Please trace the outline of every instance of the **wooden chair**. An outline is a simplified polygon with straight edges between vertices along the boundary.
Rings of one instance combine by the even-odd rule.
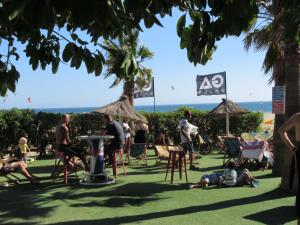
[[[156,164],[160,163],[163,160],[168,160],[169,158],[169,151],[168,146],[164,145],[155,145],[154,148],[156,156]]]

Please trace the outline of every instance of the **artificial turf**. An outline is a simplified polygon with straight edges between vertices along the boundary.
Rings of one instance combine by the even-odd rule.
[[[127,176],[119,175],[115,184],[104,186],[82,186],[75,181],[68,185],[64,185],[61,179],[55,182],[49,177],[54,160],[39,160],[29,165],[29,170],[41,178],[41,184],[29,184],[26,180],[17,185],[6,187],[0,187],[0,224],[40,224],[73,225],[80,224],[87,225],[100,224],[149,224],[162,225],[169,224],[173,225],[198,224],[216,225],[261,224],[295,224],[296,219],[294,206],[295,198],[279,190],[280,178],[271,176],[271,170],[259,171],[261,170],[251,172],[259,181],[259,187],[246,186],[242,187],[224,188],[210,187],[206,189],[198,189],[188,190],[184,179],[180,180],[176,172],[173,185],[164,180],[166,164],[162,163],[156,166],[153,153],[150,151],[150,159],[147,166],[138,165],[127,167]],[[212,153],[198,160],[200,171],[188,171],[189,182],[197,182],[201,175],[222,170],[222,154]],[[2,176],[0,182],[5,180]]]

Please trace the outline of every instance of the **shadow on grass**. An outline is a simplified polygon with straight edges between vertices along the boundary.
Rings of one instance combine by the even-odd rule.
[[[268,174],[264,174],[257,176],[255,176],[256,179],[260,179],[275,178],[279,176],[275,176],[269,173]]]
[[[234,199],[221,202],[217,202],[210,204],[205,205],[193,206],[165,211],[154,212],[143,214],[118,217],[95,220],[68,221],[64,222],[54,223],[51,225],[76,225],[83,224],[87,225],[106,224],[112,224],[116,225],[128,223],[138,223],[149,220],[184,215],[200,212],[220,210],[236,206],[240,206],[260,202],[276,199],[284,198],[289,196],[278,189],[274,189],[274,190],[260,195],[244,198],[238,199]],[[259,213],[247,216],[247,219],[250,219],[260,221],[269,221],[270,216],[266,213]],[[279,212],[284,213],[282,208],[270,210],[274,215]],[[290,215],[285,216],[283,220],[292,220],[295,218]],[[277,218],[277,216],[272,217]]]
[[[76,202],[67,205],[75,208],[79,211],[81,207],[109,207],[114,208],[119,207],[123,207],[127,205],[134,206],[141,206],[148,202],[164,199],[159,196],[162,192],[183,190],[186,189],[186,185],[175,185],[160,183],[149,182],[143,183],[127,183],[123,184],[119,182],[117,184],[104,187],[94,186],[84,186],[84,188],[78,184],[65,186],[62,182],[54,183],[50,181],[35,184],[35,185],[27,183],[14,186],[1,190],[0,203],[1,220],[7,220],[22,219],[26,218],[30,220],[37,218],[46,217],[53,212],[56,208],[55,206],[47,207],[43,206],[55,201],[64,202],[72,201]],[[80,201],[84,203],[75,203]],[[35,224],[33,222],[29,224]],[[91,200],[90,198],[95,198]]]
[[[200,167],[199,170],[201,172],[209,172],[218,170],[218,171],[222,169],[224,170],[221,165],[219,166],[214,166],[203,168]]]
[[[282,206],[280,207],[279,207],[267,210],[244,217],[246,219],[247,219],[259,222],[265,224],[283,224],[296,220],[296,214],[295,207],[291,206]]]
[[[153,165],[152,166],[144,167],[146,166],[142,167],[138,166],[134,167],[131,168],[134,168],[134,171],[130,171],[126,174],[131,175],[143,175],[141,174],[149,175],[154,174],[165,173],[166,167],[167,166]]]
[[[78,199],[96,197],[94,198],[99,198],[99,196],[104,197],[112,198],[119,197],[123,197],[144,198],[154,196],[161,193],[171,191],[186,190],[187,188],[186,184],[174,185],[161,183],[149,182],[143,182],[141,183],[127,183],[123,185],[119,186],[115,185],[116,186],[109,186],[112,188],[107,189],[107,188],[103,190],[94,192],[80,192],[82,193],[74,192],[69,192],[63,193],[65,199]],[[59,199],[62,197],[55,195],[60,193],[55,193],[50,197],[53,199]],[[99,187],[91,187],[91,189],[99,190]]]
[[[53,170],[54,166],[46,165],[48,166],[44,166],[32,167],[30,166],[28,169],[29,171],[35,175],[38,174],[51,174],[52,170]]]
[[[51,213],[54,207],[44,207],[42,203],[46,203],[45,198],[41,193],[41,189],[45,185],[41,184],[34,184],[24,183],[26,184],[21,184],[1,190],[0,201],[1,202],[0,207],[1,216],[2,222],[9,219],[14,219],[16,218],[25,219],[23,218],[32,219],[35,217],[44,217]]]

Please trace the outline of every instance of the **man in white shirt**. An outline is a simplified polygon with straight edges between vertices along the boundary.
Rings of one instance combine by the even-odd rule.
[[[126,157],[129,163],[130,161],[130,154],[131,138],[131,129],[127,121],[125,120],[123,120],[122,127],[125,135],[125,139],[124,150],[127,151],[127,155]]]
[[[179,121],[179,124],[181,141],[184,151],[189,153],[190,169],[191,170],[197,170],[198,168],[193,165],[193,154],[194,148],[193,150],[193,145],[191,137],[191,127],[188,121],[190,119],[191,119],[192,114],[191,111],[187,110],[184,113],[184,118]]]

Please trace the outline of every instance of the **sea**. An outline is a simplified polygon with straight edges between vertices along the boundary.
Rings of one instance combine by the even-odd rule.
[[[141,105],[135,106],[136,111],[155,112],[170,112],[175,111],[181,107],[189,107],[195,109],[206,111],[210,111],[211,110],[219,104],[220,103],[207,103],[203,104],[181,104],[159,105]],[[258,101],[256,102],[236,102],[238,105],[253,112],[264,112],[262,113],[272,112],[272,102],[270,101]],[[33,109],[37,112],[60,113],[75,113],[73,114],[86,113],[93,112],[94,110],[98,108],[99,107],[77,107],[73,108],[69,107],[71,108],[47,108]]]

